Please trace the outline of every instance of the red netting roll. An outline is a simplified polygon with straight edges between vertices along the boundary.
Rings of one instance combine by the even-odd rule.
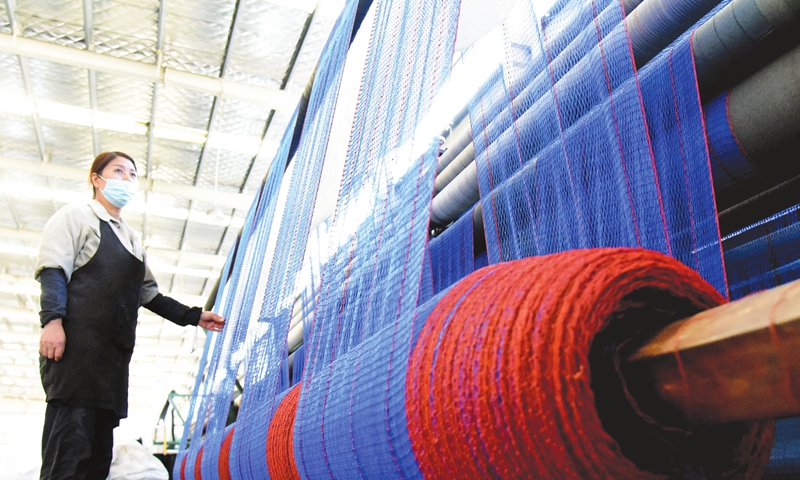
[[[235,428],[235,424],[230,426],[230,427],[221,445],[220,450],[218,464],[218,474],[220,480],[231,480],[230,469],[230,451]]]
[[[423,475],[428,479],[522,478],[635,479],[684,478],[759,479],[768,460],[774,428],[772,421],[696,428],[690,431],[656,422],[662,412],[641,412],[627,399],[631,398],[619,371],[619,358],[634,337],[724,302],[723,297],[693,271],[673,259],[651,251],[632,249],[598,249],[573,251],[493,265],[470,274],[445,295],[428,318],[410,359],[406,388],[406,406],[411,444]]]
[[[202,474],[201,469],[204,446],[201,446],[196,457],[194,468],[194,480],[202,480]]]
[[[268,430],[266,451],[269,476],[273,480],[301,480],[296,468],[294,453],[294,424],[302,383],[297,383],[284,397],[276,409]]]
[[[181,461],[180,476],[180,480],[186,480],[185,471],[187,461],[188,457],[188,451],[184,456],[182,462]]]

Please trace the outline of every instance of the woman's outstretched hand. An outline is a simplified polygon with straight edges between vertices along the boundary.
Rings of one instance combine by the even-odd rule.
[[[221,331],[225,323],[225,319],[219,315],[213,312],[205,311],[201,313],[199,322],[198,323],[199,326],[209,331],[216,332]]]

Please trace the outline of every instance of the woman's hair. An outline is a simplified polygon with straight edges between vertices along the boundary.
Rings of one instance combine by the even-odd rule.
[[[92,186],[93,198],[96,198],[96,189],[92,182],[92,174],[96,173],[100,175],[106,166],[117,157],[124,157],[132,162],[135,170],[136,168],[135,161],[127,154],[120,152],[104,152],[97,155],[92,164],[89,175],[89,182]]]

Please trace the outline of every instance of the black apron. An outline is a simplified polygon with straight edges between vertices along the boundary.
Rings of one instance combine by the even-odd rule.
[[[131,254],[122,244],[110,225],[101,219],[100,224],[101,240],[97,252],[85,265],[74,271],[67,287],[67,316],[63,323],[66,336],[65,352],[59,362],[40,356],[40,371],[47,401],[65,405],[111,409],[121,418],[127,417],[128,370],[134,346],[138,311],[145,270],[144,263]]]

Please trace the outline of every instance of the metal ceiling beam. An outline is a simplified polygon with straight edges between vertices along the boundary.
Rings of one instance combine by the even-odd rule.
[[[235,38],[237,25],[243,8],[241,1],[237,0],[235,5],[220,71],[219,78],[223,79],[226,73],[230,58],[231,47]],[[208,121],[206,130],[210,136],[221,110],[222,97],[215,97],[212,102],[212,106]],[[208,151],[208,141],[202,146],[192,185],[197,186]],[[183,226],[178,248],[179,251],[183,250],[189,223],[187,219]],[[172,275],[170,282],[170,292],[173,288],[176,275]],[[218,169],[219,155],[219,151],[217,148],[216,165]],[[190,212],[193,207],[193,203],[191,200],[188,208]],[[215,177],[215,191],[217,188],[217,180]]]
[[[20,241],[37,242],[41,242],[42,233],[38,231],[19,229],[4,227],[0,227],[0,237]]]
[[[12,31],[16,33],[16,25],[15,10],[16,6],[15,4],[15,0],[4,0],[9,21]]]
[[[147,247],[147,251],[150,256],[157,256],[172,261],[181,261],[197,265],[209,266],[213,268],[221,268],[224,264],[226,257],[219,255],[198,253],[194,252],[186,252],[161,248]],[[42,233],[39,231],[0,227],[0,238],[36,243],[40,243],[42,239]]]
[[[96,156],[100,153],[99,138],[96,126],[95,112],[98,111],[97,88],[96,72],[90,68],[88,71],[88,82],[90,97],[90,105],[92,113],[92,123],[93,155]],[[93,26],[93,4],[92,0],[83,0],[84,31],[84,42],[86,51],[94,51],[92,30]]]
[[[59,178],[80,181],[86,181],[87,173],[84,169],[53,164],[36,162],[8,157],[0,156],[0,169],[4,169],[33,174],[41,175],[52,178]],[[207,201],[215,194],[210,189],[149,179],[149,177],[140,177],[140,189],[146,192],[158,193],[193,200]],[[253,196],[240,193],[217,191],[217,204],[230,208],[248,208],[252,202]]]
[[[220,78],[191,73],[156,64],[148,64],[89,51],[81,50],[8,34],[0,34],[0,51],[7,53],[93,70],[139,78],[143,80],[179,86],[187,89],[264,105],[276,110],[293,109],[297,102],[297,95],[286,91],[252,85]]]
[[[15,224],[18,230],[22,224],[20,220],[19,215],[16,210],[10,196],[7,192],[2,192],[5,198],[8,206],[9,211],[11,214]],[[24,293],[16,292],[9,292],[15,295],[20,305],[25,306],[26,302],[25,298],[23,297]],[[6,275],[6,270],[4,267],[0,275],[0,279]],[[34,265],[33,259],[29,257],[29,261],[32,268]]]
[[[156,123],[157,108],[160,86],[160,82],[154,82],[151,103],[151,111],[149,124],[147,134],[147,149],[145,169],[145,177],[151,178],[154,149],[154,135]],[[166,0],[160,0],[157,24],[156,57],[156,64],[161,66],[163,58],[164,20],[166,12],[165,7]],[[142,222],[142,236],[143,242],[147,237],[147,216],[145,212]],[[147,204],[149,199],[149,192],[145,192],[144,202]]]
[[[18,54],[18,59],[21,71],[22,79],[31,108],[31,119],[34,125],[37,139],[37,144],[42,161],[46,161],[48,157],[47,155],[42,126],[37,111],[38,113],[35,102],[35,98],[28,61],[24,56]]]

